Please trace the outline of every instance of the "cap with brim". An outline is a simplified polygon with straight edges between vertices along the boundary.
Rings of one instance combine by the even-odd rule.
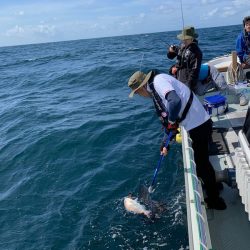
[[[129,95],[130,98],[132,98],[135,92],[146,84],[150,78],[152,73],[152,71],[150,71],[147,75],[144,73],[140,71],[137,71],[131,76],[128,82],[128,86],[132,89],[132,91]]]
[[[178,35],[177,36],[178,39],[183,40],[198,38],[198,34],[194,32],[196,31],[195,30],[194,27],[185,27],[182,31],[182,33]]]

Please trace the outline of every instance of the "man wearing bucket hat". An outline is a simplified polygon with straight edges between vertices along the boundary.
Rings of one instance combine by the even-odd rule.
[[[211,119],[198,99],[188,87],[173,77],[164,73],[161,73],[156,70],[153,70],[146,74],[140,71],[135,72],[130,78],[128,82],[128,85],[132,90],[129,97],[133,97],[134,94],[153,99],[157,113],[160,118],[162,123],[166,128],[168,130],[176,131],[178,127],[178,124],[182,125],[189,133],[192,140],[192,146],[194,150],[194,157],[196,164],[197,174],[203,181],[207,196],[205,200],[209,208],[221,210],[226,209],[226,205],[223,199],[219,195],[218,185],[216,183],[215,172],[209,160],[208,149],[209,135],[212,129],[212,124]],[[162,154],[167,154],[167,149],[163,147]]]
[[[248,16],[243,19],[243,30],[238,36],[236,42],[236,51],[241,63],[242,63],[243,68],[246,67],[250,67],[250,16]]]
[[[170,46],[167,55],[168,59],[174,59],[176,56],[176,64],[170,69],[170,73],[174,75],[180,81],[187,85],[191,90],[195,89],[198,80],[202,59],[202,53],[198,45],[198,41],[195,39],[199,37],[195,31],[194,27],[186,27],[181,31],[183,32],[176,37],[182,41],[182,44],[179,46],[173,46],[175,45]]]

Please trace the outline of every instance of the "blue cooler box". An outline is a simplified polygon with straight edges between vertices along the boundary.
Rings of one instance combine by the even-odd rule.
[[[227,111],[228,106],[226,97],[221,95],[212,95],[214,96],[209,96],[204,98],[204,106],[206,110],[210,116],[216,116],[221,114]]]

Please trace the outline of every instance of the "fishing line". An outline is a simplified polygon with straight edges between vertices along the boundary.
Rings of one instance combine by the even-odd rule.
[[[140,63],[140,67],[139,71],[141,71],[143,59],[144,59],[144,54],[143,52]]]
[[[169,43],[164,41],[170,48],[171,45]]]

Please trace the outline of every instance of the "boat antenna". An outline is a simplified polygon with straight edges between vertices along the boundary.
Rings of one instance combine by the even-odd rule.
[[[182,0],[180,0],[181,9],[182,19],[182,29],[184,29],[184,23],[183,10]]]

